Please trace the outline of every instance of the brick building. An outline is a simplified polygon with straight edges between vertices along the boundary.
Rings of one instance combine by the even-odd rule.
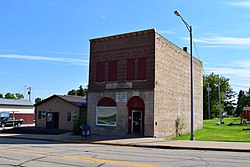
[[[91,127],[92,133],[117,135],[138,134],[146,136],[162,137],[175,135],[176,131],[176,121],[178,117],[183,125],[182,133],[190,131],[190,59],[189,54],[164,38],[153,29],[147,30],[93,39],[90,40],[90,59],[89,82],[88,107],[88,123]],[[202,71],[202,62],[195,58],[193,59],[194,73],[194,116],[195,130],[203,127],[203,103],[202,80],[203,76]]]

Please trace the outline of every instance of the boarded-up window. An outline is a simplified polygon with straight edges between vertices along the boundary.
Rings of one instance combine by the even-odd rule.
[[[135,78],[135,59],[128,59],[127,62],[127,80],[134,80]]]
[[[139,58],[138,61],[138,80],[146,80],[146,58]]]
[[[96,76],[96,82],[101,82],[105,81],[105,74],[104,76],[105,72],[105,62],[99,62],[97,63]]]
[[[117,61],[110,61],[109,64],[108,77],[108,81],[117,81]]]

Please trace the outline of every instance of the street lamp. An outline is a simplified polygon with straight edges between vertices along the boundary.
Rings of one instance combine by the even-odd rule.
[[[183,18],[180,13],[181,12],[175,11],[174,10],[174,14],[179,17],[180,17],[183,22],[188,30],[190,34],[190,69],[191,75],[190,79],[191,85],[191,125],[190,140],[194,140],[194,101],[193,84],[193,64],[192,47],[192,26],[189,25]]]

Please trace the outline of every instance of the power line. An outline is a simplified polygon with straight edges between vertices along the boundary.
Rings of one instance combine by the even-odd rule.
[[[196,54],[198,58],[198,59],[202,61],[199,55],[199,53],[197,49],[195,41],[193,39],[193,42]],[[205,76],[206,74],[204,67],[202,66],[203,72]]]

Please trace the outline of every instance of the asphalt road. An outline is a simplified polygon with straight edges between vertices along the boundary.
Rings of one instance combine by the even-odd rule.
[[[46,141],[3,138],[0,138],[0,166],[44,167],[74,166],[77,167],[83,166],[90,167],[100,167],[129,166],[147,167],[156,166],[162,166],[166,167],[171,166],[226,166],[249,166],[249,161],[250,153],[208,151],[183,150],[140,148],[120,146],[112,146],[92,144],[79,144],[59,143]]]

